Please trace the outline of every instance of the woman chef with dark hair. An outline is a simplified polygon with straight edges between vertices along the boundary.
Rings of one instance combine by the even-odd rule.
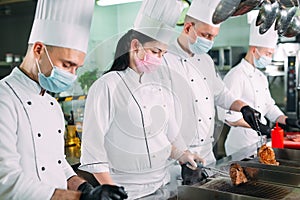
[[[129,30],[118,42],[114,62],[110,70],[95,82],[89,90],[85,110],[85,116],[83,124],[81,169],[92,173],[101,184],[116,184],[124,186],[130,199],[136,199],[154,193],[170,181],[170,176],[168,172],[168,165],[174,163],[170,158],[177,159],[183,163],[190,163],[195,169],[197,161],[203,161],[198,155],[189,152],[181,141],[177,123],[174,118],[174,106],[172,92],[162,84],[161,74],[157,73],[156,69],[161,66],[162,56],[166,51],[168,41],[180,13],[180,9],[174,0],[145,0],[142,5],[141,10],[136,20],[134,30]],[[168,199],[164,195],[163,199]]]

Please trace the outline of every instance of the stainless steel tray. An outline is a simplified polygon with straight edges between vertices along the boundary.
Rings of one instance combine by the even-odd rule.
[[[283,149],[273,148],[273,149],[275,153],[276,159],[280,159],[294,161],[300,161],[300,150],[292,149]]]

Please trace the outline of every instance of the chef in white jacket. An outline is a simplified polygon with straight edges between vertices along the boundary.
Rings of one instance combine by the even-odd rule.
[[[88,95],[85,110],[85,116],[83,124],[81,165],[79,169],[91,172],[100,183],[117,184],[124,186],[130,199],[136,199],[151,194],[163,188],[171,180],[167,169],[176,159],[184,163],[190,163],[193,167],[197,166],[195,161],[203,161],[200,157],[187,151],[185,145],[181,141],[174,115],[174,109],[172,93],[165,85],[162,74],[156,73],[156,69],[161,66],[162,56],[164,54],[175,24],[180,14],[180,3],[173,0],[144,0],[134,25],[134,29],[129,31],[119,39],[117,46],[114,61],[111,68],[91,86]],[[170,194],[166,193],[162,196],[152,198],[159,199],[167,199]]]
[[[213,45],[213,41],[219,31],[219,25],[213,24],[212,19],[213,12],[220,0],[194,0],[191,5],[187,13],[183,29],[176,42],[168,48],[168,52],[164,55],[164,59],[168,68],[169,73],[172,84],[172,89],[176,96],[180,99],[182,112],[177,112],[175,117],[182,118],[182,123],[180,128],[184,136],[186,142],[189,147],[190,151],[195,152],[205,159],[206,163],[210,164],[216,161],[215,157],[213,153],[215,109],[215,104],[225,108],[238,111],[242,109],[245,116],[247,115],[247,121],[255,128],[254,117],[254,110],[232,95],[216,72],[214,66],[214,62],[207,53]]]
[[[266,120],[264,117],[268,118],[272,122],[276,122],[293,127],[299,128],[299,124],[298,120],[292,119],[288,119],[275,103],[274,99],[271,96],[267,78],[260,69],[264,69],[271,63],[273,54],[275,50],[278,38],[277,31],[274,30],[274,25],[264,34],[259,34],[259,26],[255,26],[255,20],[250,24],[249,47],[246,56],[242,59],[240,63],[229,71],[224,78],[224,82],[231,92],[235,94],[238,98],[244,101],[262,114],[260,129],[261,133],[270,136],[270,128],[264,124],[266,124]],[[236,123],[243,123],[243,121],[241,113],[232,111],[224,111],[223,109],[219,109],[220,116],[224,116],[224,121],[232,126],[225,141],[225,150],[227,155],[234,153],[250,145],[252,145],[260,141],[258,133],[250,128],[236,127]]]
[[[82,65],[86,54],[94,5],[94,0],[38,0],[36,12],[26,55],[21,65],[13,69],[12,73],[0,81],[0,166],[0,199],[40,200],[53,199],[99,199],[110,196],[102,193],[109,192],[116,193],[112,190],[120,190],[117,186],[102,187],[94,188],[85,181],[77,176],[65,159],[64,150],[64,137],[65,123],[61,108],[57,101],[45,91],[57,93],[65,90],[71,86],[76,77],[75,72],[78,67]]]

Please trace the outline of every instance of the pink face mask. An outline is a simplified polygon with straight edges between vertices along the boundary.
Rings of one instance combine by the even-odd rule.
[[[145,52],[145,55],[143,60],[139,59],[136,55],[135,58],[136,66],[139,72],[150,73],[156,70],[162,63],[162,59],[150,54],[150,53]]]

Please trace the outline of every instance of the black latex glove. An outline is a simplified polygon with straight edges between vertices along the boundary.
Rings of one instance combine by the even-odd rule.
[[[270,127],[259,122],[258,121],[260,131],[262,135],[266,135],[268,139],[269,138],[271,137],[271,128]]]
[[[78,190],[82,192],[80,199],[81,200],[119,200],[126,199],[128,198],[127,194],[124,189],[124,187],[121,187],[113,185],[100,185],[96,187],[94,187],[90,184],[87,182],[85,182],[78,187]]]
[[[286,125],[291,127],[300,129],[300,120],[298,119],[296,119],[286,118],[285,123],[286,121]]]
[[[244,119],[250,126],[253,130],[257,131],[259,130],[258,127],[256,120],[256,119],[259,120],[261,116],[260,112],[257,111],[249,106],[246,106],[242,107],[240,111],[241,111],[242,114]]]
[[[193,185],[207,179],[208,175],[206,171],[203,169],[198,167],[196,170],[193,170],[186,166],[186,164],[182,164],[181,167],[181,175],[183,180],[182,185]]]

